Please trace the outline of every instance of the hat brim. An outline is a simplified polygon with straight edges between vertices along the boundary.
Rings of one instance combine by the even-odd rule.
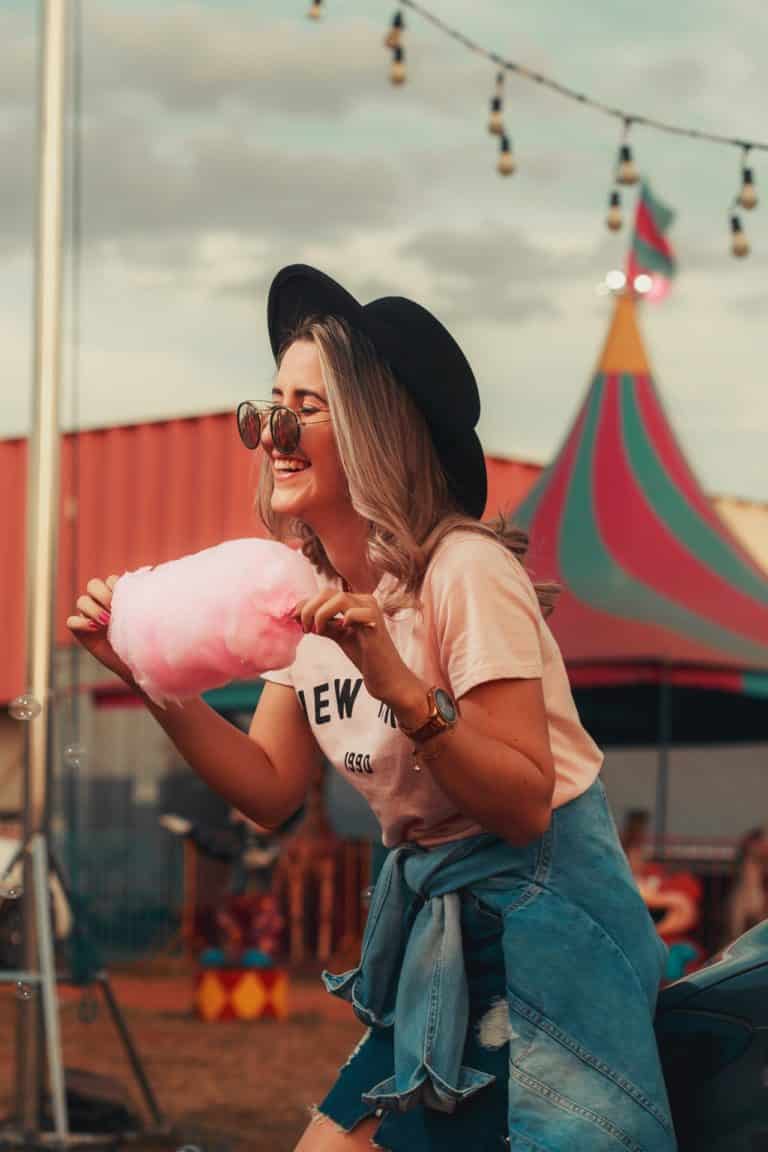
[[[270,342],[273,354],[277,360],[284,343],[302,322],[312,317],[335,316],[345,320],[353,327],[364,330],[363,307],[349,292],[329,276],[309,266],[297,264],[282,269],[275,277],[270,288],[267,306],[267,319]]]

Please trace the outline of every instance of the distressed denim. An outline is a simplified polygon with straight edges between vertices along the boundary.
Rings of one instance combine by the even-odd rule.
[[[323,974],[327,989],[349,1001],[370,1030],[319,1109],[347,1130],[371,1113],[383,1117],[374,1140],[393,1152],[461,1148],[467,1152],[506,1147],[534,1152],[617,1152],[672,1152],[676,1146],[653,1031],[653,1016],[666,953],[634,883],[598,780],[585,794],[554,812],[548,831],[534,843],[520,848],[486,834],[427,849],[405,844],[389,853],[373,893],[359,967],[340,975]],[[501,1008],[506,1017],[506,1035],[492,1044],[481,1044],[483,1022]]]

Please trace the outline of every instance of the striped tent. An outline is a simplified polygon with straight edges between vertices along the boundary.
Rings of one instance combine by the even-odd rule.
[[[633,297],[617,296],[612,325],[596,372],[584,402],[559,452],[514,515],[531,536],[529,565],[536,578],[560,580],[564,590],[551,622],[562,648],[574,686],[665,683],[768,696],[768,578],[728,530],[701,489],[669,425],[652,378],[637,325]]]

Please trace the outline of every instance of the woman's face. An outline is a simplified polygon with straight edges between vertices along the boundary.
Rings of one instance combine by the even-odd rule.
[[[299,445],[292,455],[283,455],[274,447],[268,427],[262,434],[263,448],[272,461],[274,485],[271,503],[274,512],[299,518],[318,532],[324,523],[351,508],[347,483],[337,452],[317,347],[310,341],[299,341],[291,345],[283,357],[272,393],[272,400],[298,412],[303,420]]]

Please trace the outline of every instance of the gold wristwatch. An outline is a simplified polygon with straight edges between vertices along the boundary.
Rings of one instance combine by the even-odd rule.
[[[445,690],[439,687],[431,687],[427,693],[427,702],[429,709],[429,714],[427,720],[415,729],[409,729],[400,725],[402,733],[417,743],[421,744],[440,733],[450,729],[456,724],[458,717],[458,708],[452,696]]]

